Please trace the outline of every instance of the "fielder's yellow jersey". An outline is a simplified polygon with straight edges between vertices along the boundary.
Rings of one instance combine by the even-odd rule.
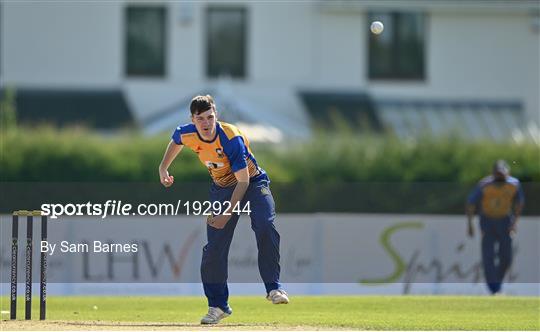
[[[497,220],[509,218],[513,215],[513,208],[515,204],[524,204],[524,194],[520,183],[518,179],[508,176],[507,179],[501,182],[497,182],[493,176],[489,176],[481,180],[469,196],[468,201],[469,204],[477,205],[479,208],[479,213],[481,217],[493,220]]]
[[[249,146],[249,140],[242,134],[238,128],[233,125],[223,122],[216,123],[216,135],[212,141],[205,141],[197,131],[194,124],[188,124],[177,127],[172,136],[173,141],[179,145],[185,145],[197,154],[201,162],[209,171],[210,175],[215,183],[221,187],[226,187],[234,185],[238,182],[233,173],[247,167],[251,178],[257,177],[265,172],[258,166]]]

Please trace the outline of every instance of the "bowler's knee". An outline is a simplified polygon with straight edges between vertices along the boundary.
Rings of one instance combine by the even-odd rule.
[[[252,229],[256,234],[257,235],[261,234],[262,235],[277,233],[277,231],[274,224],[273,219],[263,219],[265,220],[260,220],[256,222],[252,222]]]

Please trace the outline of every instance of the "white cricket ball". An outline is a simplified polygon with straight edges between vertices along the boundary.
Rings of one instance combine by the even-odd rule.
[[[383,32],[384,28],[384,26],[382,22],[378,21],[374,21],[373,23],[372,21],[370,28],[372,33],[377,35]]]
[[[93,307],[94,310],[98,310],[98,308],[95,304]]]

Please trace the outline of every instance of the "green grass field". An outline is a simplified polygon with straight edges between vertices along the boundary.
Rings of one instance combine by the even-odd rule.
[[[234,312],[232,316],[222,321],[221,327],[227,329],[349,329],[372,330],[540,330],[540,299],[533,297],[465,297],[451,296],[297,296],[287,305],[272,305],[261,297],[232,297],[230,302]],[[200,317],[206,312],[206,301],[201,297],[64,297],[49,296],[47,305],[48,317],[46,322],[8,321],[9,302],[7,297],[1,297],[2,326],[0,330],[25,329],[66,329],[70,330],[83,329],[89,330],[96,329],[197,329]],[[24,301],[21,297],[18,302],[19,309],[18,314],[19,320],[24,318]],[[36,298],[33,309],[33,317],[37,318],[39,314]]]

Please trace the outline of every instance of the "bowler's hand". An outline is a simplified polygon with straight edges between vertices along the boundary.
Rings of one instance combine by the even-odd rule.
[[[475,231],[474,230],[474,226],[472,224],[468,224],[467,235],[471,238],[475,237],[474,236]]]
[[[220,215],[216,216],[210,215],[207,219],[207,223],[208,225],[217,229],[223,229],[229,220],[231,216],[229,215]]]
[[[169,175],[168,171],[160,171],[160,180],[162,184],[166,187],[170,187],[174,182],[174,177],[170,175]]]

